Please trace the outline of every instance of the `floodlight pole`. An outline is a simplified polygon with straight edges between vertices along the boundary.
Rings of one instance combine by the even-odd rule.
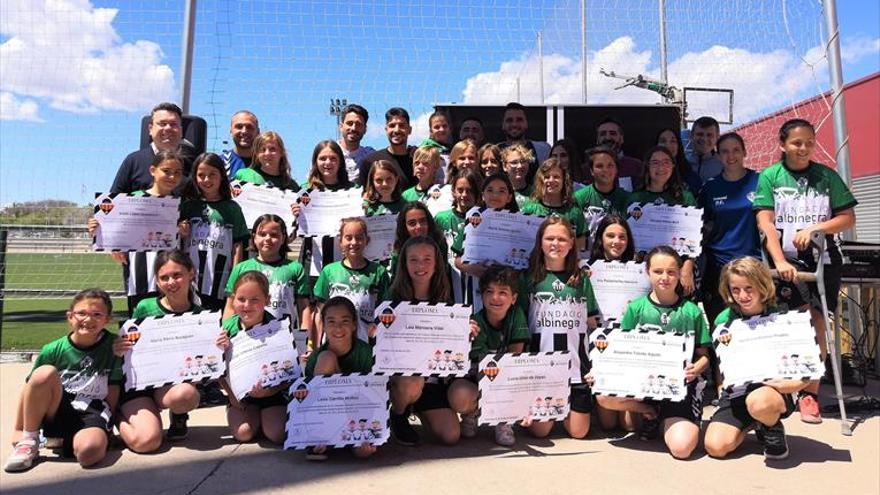
[[[846,115],[844,101],[839,29],[836,11],[836,0],[823,0],[825,25],[829,38],[826,48],[829,64],[832,94],[832,110],[836,148],[835,158],[837,165],[837,172],[848,186],[852,188],[848,134],[846,126]],[[851,230],[844,233],[846,239],[855,240],[855,232]]]
[[[183,114],[189,114],[192,71],[192,62],[195,31],[195,23],[197,7],[197,0],[185,0],[185,7],[182,40],[181,69],[181,88],[180,101]]]
[[[539,31],[537,34],[537,44],[539,63],[539,80],[540,102],[543,106],[545,97],[544,94],[544,76],[543,53],[543,46],[542,33]]]
[[[581,62],[582,82],[582,103],[587,105],[587,86],[588,82],[587,63],[587,47],[586,24],[586,0],[581,0],[580,5],[581,33],[581,48],[582,58]]]
[[[660,78],[663,83],[668,85],[667,62],[667,36],[666,29],[667,25],[666,21],[665,4],[665,0],[659,0],[659,41],[660,63]],[[668,98],[664,97],[664,101],[668,102]]]

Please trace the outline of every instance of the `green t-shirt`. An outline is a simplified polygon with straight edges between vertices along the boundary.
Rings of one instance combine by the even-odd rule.
[[[226,332],[230,339],[235,337],[239,331],[243,330],[240,320],[240,316],[237,314],[234,314],[221,322],[222,327]],[[261,324],[265,324],[271,322],[275,317],[267,311],[264,311],[263,319]]]
[[[280,175],[271,175],[258,168],[245,168],[237,170],[234,179],[252,183],[259,185],[269,185],[280,189],[289,190],[295,192],[299,192],[301,188],[297,182],[292,177],[285,183],[283,179]]]
[[[625,216],[627,207],[629,203],[630,193],[619,187],[614,187],[610,193],[606,194],[599,191],[593,183],[578,190],[574,194],[574,201],[578,208],[581,210],[589,232],[589,238],[592,240],[600,222],[606,215],[615,214]]]
[[[160,316],[171,314],[176,314],[170,309],[162,305],[160,301],[161,297],[151,297],[139,301],[132,314],[132,319]],[[203,309],[199,306],[191,303],[189,308],[186,312],[198,311]]]
[[[488,322],[485,308],[476,313],[473,317],[481,330],[472,341],[469,357],[472,363],[478,363],[487,355],[498,352],[507,352],[507,348],[512,344],[525,343],[527,348],[530,340],[530,333],[528,324],[525,314],[520,306],[514,304],[508,311],[501,323],[500,329],[493,326]]]
[[[328,264],[322,270],[314,286],[314,294],[317,299],[323,302],[335,296],[342,296],[352,301],[358,311],[359,318],[358,337],[364,340],[368,339],[367,330],[374,317],[374,309],[377,302],[387,298],[390,283],[386,268],[376,262],[368,261],[365,267],[358,269],[351,268],[341,261]]]
[[[184,251],[188,253],[195,266],[195,280],[199,293],[218,299],[222,298],[222,290],[231,271],[235,244],[248,242],[249,232],[241,208],[237,203],[231,200],[223,200],[212,202],[201,200],[191,200],[183,203],[180,208],[180,219],[190,221],[190,235],[183,240]]]
[[[303,267],[299,262],[287,259],[283,259],[273,263],[265,263],[255,258],[240,262],[233,269],[226,286],[226,293],[229,298],[233,295],[233,287],[239,276],[245,272],[254,270],[262,272],[269,279],[269,288],[270,302],[266,309],[277,318],[281,318],[285,315],[290,315],[293,328],[298,328],[298,321],[295,301],[295,297],[308,297],[312,294],[309,278]]]
[[[410,202],[423,201],[427,196],[429,188],[428,190],[421,190],[418,185],[416,185],[404,190],[401,196],[401,199],[406,202]]]
[[[797,231],[812,225],[828,220],[841,211],[854,207],[858,203],[837,172],[821,164],[812,161],[805,170],[796,172],[789,169],[781,162],[777,162],[760,173],[753,203],[754,210],[774,210],[775,225],[780,234],[783,250],[789,256],[798,256],[792,242]],[[823,262],[838,265],[843,263],[836,236],[829,234],[826,238],[827,255]],[[812,253],[808,253],[808,258],[804,261],[815,261]]]
[[[633,300],[627,307],[620,323],[622,330],[631,330],[641,325],[653,325],[666,332],[684,333],[695,337],[695,348],[711,345],[711,335],[707,327],[706,321],[702,311],[696,304],[683,298],[673,305],[662,305],[651,300],[650,295],[646,295]]]
[[[401,198],[401,199],[387,203],[381,202],[380,201],[372,202],[364,201],[363,206],[365,212],[365,216],[373,216],[390,213],[395,215],[399,213],[407,201]]]
[[[574,204],[558,207],[549,206],[541,202],[533,200],[529,200],[522,206],[521,213],[526,214],[547,217],[554,215],[567,219],[572,225],[575,231],[577,237],[585,236],[588,231],[584,216],[580,209]]]
[[[697,207],[697,201],[691,192],[686,189],[682,189],[682,200],[676,200],[670,192],[666,191],[659,193],[653,192],[646,190],[641,190],[630,194],[628,202],[630,204],[639,203],[643,204],[652,203],[660,203],[674,206],[676,205],[693,207]]]
[[[373,359],[373,352],[372,347],[359,339],[355,337],[353,345],[347,354],[337,357],[341,373],[369,373],[372,371]],[[312,352],[307,362],[305,370],[305,376],[310,377],[314,376],[314,370],[320,353],[329,349],[329,343],[324,343],[317,350]]]
[[[89,348],[81,348],[75,345],[67,334],[43,346],[33,365],[31,372],[44,365],[52,365],[58,370],[64,392],[73,396],[72,406],[79,411],[94,410],[101,412],[106,408],[103,404],[107,397],[110,385],[120,385],[123,380],[121,359],[113,354],[112,345],[116,336],[103,328],[97,342]]]

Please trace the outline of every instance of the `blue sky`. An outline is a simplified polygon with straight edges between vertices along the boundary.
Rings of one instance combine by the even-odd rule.
[[[494,2],[461,0],[449,2],[261,1],[199,1],[191,112],[209,121],[209,149],[223,149],[231,113],[246,107],[258,113],[263,130],[276,130],[285,137],[296,177],[304,176],[314,142],[335,136],[335,120],[328,112],[329,98],[342,97],[365,104],[372,114],[366,143],[383,147],[382,114],[391,105],[409,108],[418,134],[426,133],[424,117],[434,102],[501,103],[515,99],[515,79],[519,76],[523,103],[538,103],[536,32],[543,32],[545,101],[580,102],[580,41],[579,0]],[[8,0],[0,8],[0,102],[0,203],[55,198],[87,203],[94,192],[107,189],[122,158],[138,146],[139,117],[160,99],[179,99],[182,0],[111,2],[107,1],[67,0],[63,12],[43,12],[39,2]],[[670,82],[677,85],[733,87],[737,93],[736,119],[743,122],[828,88],[828,81],[821,55],[821,12],[813,0],[735,2],[721,8],[715,1],[667,1]],[[589,103],[654,103],[658,97],[640,90],[612,91],[613,82],[598,75],[598,66],[621,72],[659,74],[655,0],[587,1]],[[845,59],[844,78],[848,82],[880,70],[880,6],[875,2],[842,2],[838,4]]]

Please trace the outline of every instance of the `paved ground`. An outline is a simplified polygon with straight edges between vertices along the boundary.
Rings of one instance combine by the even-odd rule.
[[[390,444],[382,447],[375,458],[361,462],[342,452],[322,464],[307,462],[301,453],[255,444],[236,445],[227,434],[223,407],[196,410],[192,415],[190,438],[181,445],[166,446],[156,455],[137,455],[127,450],[113,449],[100,467],[84,471],[74,462],[62,461],[46,450],[42,461],[27,473],[0,474],[2,494],[161,494],[198,494],[281,493],[294,492],[352,494],[440,493],[444,495],[484,492],[509,494],[638,493],[762,494],[815,494],[875,495],[880,493],[880,417],[870,417],[860,424],[852,437],[842,437],[838,421],[829,419],[817,427],[800,423],[796,414],[786,422],[792,456],[784,461],[766,463],[752,434],[736,457],[721,461],[709,458],[700,450],[691,461],[676,461],[664,452],[661,443],[646,443],[630,436],[604,434],[596,430],[584,441],[566,439],[558,432],[548,440],[534,441],[519,432],[517,445],[512,449],[495,446],[488,428],[477,439],[462,441],[458,447],[425,446],[411,449]],[[29,364],[0,363],[0,457],[4,462],[10,451],[10,431],[19,388]],[[875,382],[869,391],[876,397],[880,389]]]

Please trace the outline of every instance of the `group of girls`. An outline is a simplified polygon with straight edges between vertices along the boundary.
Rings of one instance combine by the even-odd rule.
[[[302,263],[287,258],[294,228],[275,215],[262,215],[247,229],[218,156],[206,152],[194,161],[192,185],[181,206],[182,249],[153,254],[149,275],[158,292],[129,298],[134,318],[206,309],[223,310],[222,330],[216,345],[225,349],[234,335],[275,318],[287,318],[310,333],[306,374],[371,371],[372,310],[381,300],[473,304],[476,311],[471,327],[473,361],[489,352],[570,350],[576,375],[571,379],[570,412],[563,425],[570,437],[586,438],[594,409],[601,428],[635,430],[645,439],[661,436],[673,457],[687,459],[697,447],[702,415],[701,376],[710,370],[710,328],[700,307],[690,299],[695,287],[693,262],[664,245],[638,255],[625,215],[627,205],[638,202],[696,205],[694,195],[682,184],[676,156],[681,151],[661,144],[648,151],[643,189],[629,195],[616,184],[617,155],[605,147],[589,151],[586,161],[593,184],[576,184],[572,177],[578,165],[571,145],[554,147],[554,155],[539,165],[533,185],[525,183],[532,152],[516,144],[505,149],[463,141],[452,148],[442,184],[437,184],[441,163],[437,149],[419,147],[413,159],[417,183],[408,189],[397,163],[379,160],[371,167],[364,186],[364,215],[396,214],[398,226],[392,263],[384,264],[364,257],[370,236],[363,218],[343,218],[336,239],[305,239]],[[652,289],[629,304],[620,323],[625,331],[646,323],[694,336],[694,354],[687,367],[688,397],[680,403],[642,401],[599,396],[594,403],[589,384],[592,379],[582,342],[601,314],[587,273],[577,265],[580,259],[626,262],[643,258]],[[779,132],[783,159],[761,175],[754,196],[759,228],[767,234],[769,254],[785,282],[797,279],[784,254],[806,250],[811,230],[820,229],[830,235],[850,228],[854,222],[852,195],[832,170],[810,160],[816,136],[808,122],[792,121]],[[415,445],[422,439],[408,418],[415,413],[430,436],[447,445],[477,434],[477,390],[474,376],[454,380],[418,377],[392,377],[390,383],[392,437],[400,444]],[[788,452],[781,420],[794,409],[793,393],[819,386],[815,383],[779,381],[723,393],[706,433],[705,447],[710,456],[723,457],[737,448],[748,430],[756,426],[768,458],[783,458]],[[186,414],[199,405],[199,388],[186,383],[140,392],[118,394],[119,374],[113,370],[106,404],[117,409],[116,424],[123,442],[135,452],[154,452],[162,442],[161,408],[171,410],[170,440],[186,437]],[[544,215],[526,271],[463,262],[465,214],[475,206]],[[714,318],[714,325],[780,310],[768,269],[748,253],[728,259],[718,270],[718,291],[726,309]],[[287,399],[284,387],[255,387],[242,402],[230,395],[227,418],[234,439],[245,442],[261,436],[276,444],[283,441]],[[28,390],[64,385],[60,365],[44,350],[27,385],[16,421],[17,440],[25,441],[13,456],[19,469],[36,430],[51,424],[59,402],[30,404]],[[109,322],[110,302],[91,293],[77,296],[67,316],[71,326],[70,342],[79,349],[102,348],[94,343],[112,339],[111,352],[121,357],[131,345],[99,331]],[[269,131],[257,138],[253,165],[235,176],[296,191],[280,136]],[[826,218],[789,235],[789,225],[775,226],[776,189],[793,185],[812,198],[827,192]],[[583,304],[584,332],[559,350],[537,322],[546,294]],[[331,140],[316,145],[305,188],[331,191],[350,187],[341,148]],[[182,160],[173,153],[160,152],[151,166],[152,188],[135,194],[168,195],[181,181]],[[64,436],[83,465],[95,462],[94,449],[106,449],[87,423]],[[726,179],[739,180],[744,146],[738,135],[727,134],[718,143],[734,173]],[[422,201],[435,186],[450,188],[452,207],[434,217]],[[522,424],[533,437],[548,436],[554,424],[525,418]],[[513,427],[496,427],[495,440],[504,446],[516,443]],[[328,449],[319,446],[308,450],[309,459],[325,459]],[[352,450],[360,458],[374,454],[375,448],[365,444]],[[113,255],[128,266],[138,262],[133,256]],[[792,246],[781,245],[777,226]],[[61,404],[68,397],[57,392]]]

